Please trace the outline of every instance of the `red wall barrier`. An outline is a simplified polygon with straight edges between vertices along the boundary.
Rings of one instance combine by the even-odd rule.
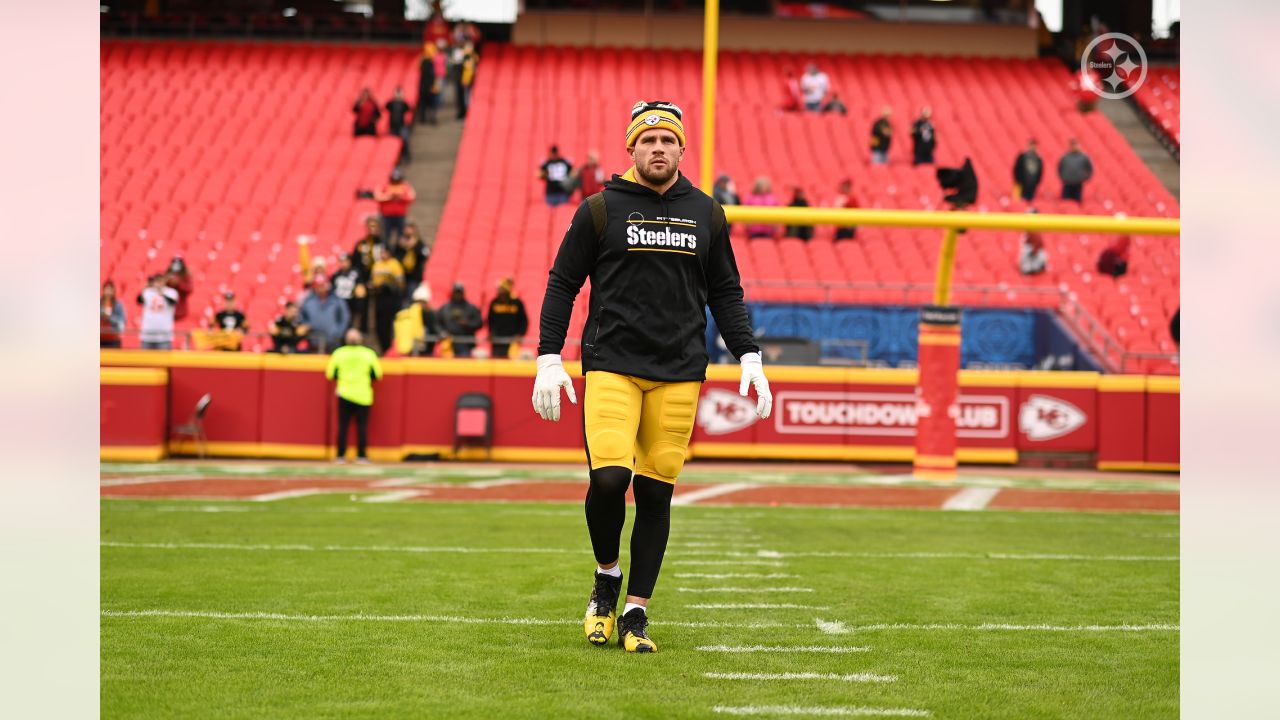
[[[103,459],[123,458],[134,445],[125,433],[140,425],[153,428],[149,447],[194,453],[194,443],[173,441],[163,419],[157,424],[157,408],[169,415],[169,424],[186,421],[199,397],[209,392],[214,398],[205,420],[209,455],[323,459],[333,456],[336,417],[334,387],[323,375],[327,357],[259,354],[126,351],[102,351],[103,366],[169,369],[168,385],[150,386],[150,405],[119,399],[142,391],[109,383],[110,369],[103,369]],[[735,366],[712,366],[703,389],[690,449],[693,457],[848,460],[911,462],[915,454],[916,371],[775,366],[767,369],[775,396],[773,415],[764,422],[755,417],[755,400],[738,396],[739,369]],[[1112,380],[1093,373],[960,372],[957,425],[958,460],[969,463],[1015,463],[1020,451],[1097,452],[1100,468],[1123,460],[1125,469],[1177,469],[1177,378],[1142,378],[1143,393],[1116,392]],[[453,417],[458,397],[471,391],[493,398],[493,460],[578,462],[584,458],[580,406],[564,402],[560,423],[542,422],[530,407],[533,362],[405,358],[384,361],[384,380],[377,384],[370,424],[370,457],[382,461],[398,461],[411,454],[454,456]],[[478,448],[463,448],[456,457],[481,458],[487,455]],[[580,403],[585,387],[579,376],[574,383]],[[1142,457],[1134,453],[1135,438],[1141,438]],[[575,363],[568,363],[570,376],[581,373]],[[1135,398],[1146,404],[1135,417]]]
[[[158,460],[165,456],[165,444],[168,432],[167,410],[169,374],[165,368],[100,368],[100,445],[105,459],[141,461]],[[109,459],[106,448],[111,448]]]
[[[1097,459],[1099,468],[1114,470],[1146,469],[1146,380],[1145,376],[1125,375],[1100,376],[1098,387],[1098,413],[1099,421]]]

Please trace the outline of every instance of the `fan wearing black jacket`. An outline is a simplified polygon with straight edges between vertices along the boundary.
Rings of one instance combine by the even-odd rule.
[[[579,205],[551,269],[541,313],[538,370],[533,396],[534,409],[545,419],[559,420],[561,388],[576,403],[573,387],[560,358],[575,298],[588,277],[592,288],[582,343],[582,364],[586,379],[583,415],[590,474],[586,503],[587,523],[597,566],[583,627],[588,641],[605,645],[617,629],[619,641],[628,652],[656,652],[657,646],[647,635],[647,610],[668,541],[672,490],[683,465],[707,364],[704,307],[709,307],[726,345],[741,362],[740,395],[753,385],[758,398],[756,414],[768,418],[772,398],[753,336],[723,209],[677,171],[686,148],[681,109],[671,103],[658,101],[635,104],[625,138],[635,165]],[[616,611],[623,580],[618,562],[626,492],[634,477],[636,517],[630,543],[631,576],[621,617]]]

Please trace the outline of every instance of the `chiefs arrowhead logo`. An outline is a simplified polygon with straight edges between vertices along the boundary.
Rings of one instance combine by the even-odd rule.
[[[735,432],[750,426],[757,421],[755,401],[724,389],[710,389],[703,396],[697,413],[697,423],[708,435],[717,435]]]
[[[1030,440],[1037,441],[1051,440],[1068,434],[1084,425],[1087,419],[1085,413],[1075,406],[1058,398],[1041,395],[1032,395],[1022,406],[1019,413],[1019,425],[1021,430]]]

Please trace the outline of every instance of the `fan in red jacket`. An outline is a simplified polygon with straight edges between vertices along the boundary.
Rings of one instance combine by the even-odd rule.
[[[378,202],[382,222],[383,242],[389,251],[394,251],[398,244],[399,237],[404,233],[406,218],[409,208],[417,197],[412,186],[404,180],[402,171],[397,167],[392,172],[388,183],[374,193],[374,200]]]

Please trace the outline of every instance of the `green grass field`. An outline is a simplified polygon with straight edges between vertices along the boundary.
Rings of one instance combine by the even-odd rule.
[[[614,644],[602,650],[584,642],[580,623],[593,565],[579,504],[365,503],[343,495],[300,498],[269,503],[108,499],[102,502],[101,692],[102,717],[183,718],[549,718],[791,716],[800,714],[918,716],[945,718],[1164,718],[1178,715],[1178,517],[1169,515],[1021,512],[974,512],[689,506],[673,508],[673,538],[650,611],[657,655],[629,656]]]

